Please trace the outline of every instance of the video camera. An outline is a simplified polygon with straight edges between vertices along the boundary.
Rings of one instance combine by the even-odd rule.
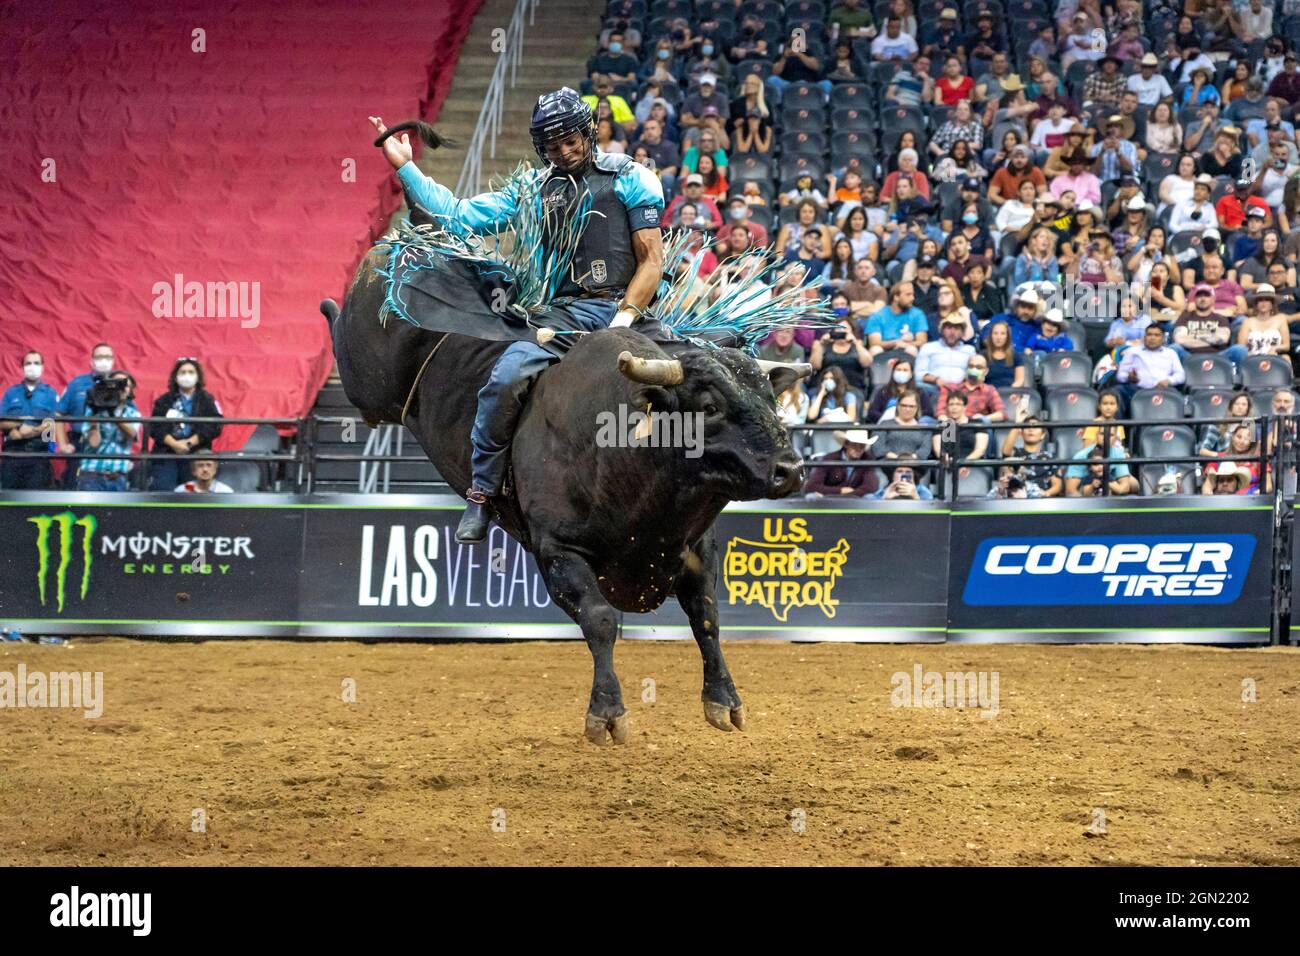
[[[127,393],[131,384],[130,379],[125,377],[109,377],[113,373],[95,375],[93,384],[86,394],[86,402],[89,412],[93,414],[104,413],[111,413],[124,404],[127,399]]]

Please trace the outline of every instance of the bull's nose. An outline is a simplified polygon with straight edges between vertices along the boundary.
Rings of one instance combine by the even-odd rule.
[[[780,498],[790,495],[801,487],[803,475],[802,463],[799,459],[791,457],[778,460],[774,463],[769,480],[769,498]]]

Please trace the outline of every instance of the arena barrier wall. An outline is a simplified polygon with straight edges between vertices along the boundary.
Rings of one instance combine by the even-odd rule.
[[[973,502],[794,501],[735,504],[719,518],[719,598],[724,636],[801,641],[1082,641],[1267,643],[1273,606],[1273,514],[1259,498]],[[462,502],[453,496],[114,495],[32,492],[0,496],[0,625],[33,634],[477,638],[579,638],[578,629],[552,604],[530,555],[495,526],[484,544],[468,546],[453,541]],[[673,600],[653,614],[626,615],[626,638],[690,638],[685,618]]]

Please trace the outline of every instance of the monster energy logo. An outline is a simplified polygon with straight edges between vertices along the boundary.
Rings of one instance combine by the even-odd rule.
[[[58,526],[58,562],[55,574],[55,589],[58,612],[63,613],[68,570],[71,564],[74,533],[74,527],[80,527],[83,531],[81,544],[83,565],[80,587],[80,598],[84,600],[88,592],[93,558],[91,544],[97,521],[94,516],[88,515],[78,518],[70,511],[55,515],[41,515],[29,517],[28,521],[36,525],[37,531],[38,570],[37,579],[41,604],[46,606],[51,554],[50,540],[52,527]]]

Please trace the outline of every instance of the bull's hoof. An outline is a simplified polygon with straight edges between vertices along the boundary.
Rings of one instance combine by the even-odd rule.
[[[589,742],[599,746],[605,745],[607,741],[607,733],[615,744],[626,744],[629,738],[630,729],[628,715],[624,713],[613,717],[606,717],[595,714],[589,712],[586,717],[584,731],[584,735]]]
[[[746,724],[743,704],[732,708],[727,705],[705,700],[704,705],[704,711],[707,722],[716,728],[725,732],[730,732],[734,728],[743,732],[746,728]]]

